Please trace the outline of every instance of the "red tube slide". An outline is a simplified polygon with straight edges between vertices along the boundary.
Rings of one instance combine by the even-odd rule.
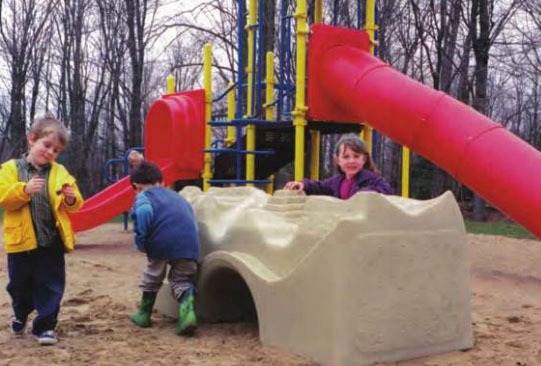
[[[314,25],[310,39],[308,93],[309,117],[315,120],[330,120],[344,122],[365,122],[390,138],[432,161],[541,239],[541,153],[504,128],[466,105],[441,92],[432,89],[407,77],[368,53],[369,39],[365,32],[320,25]]]
[[[150,109],[145,124],[145,159],[154,162],[159,165],[163,173],[165,184],[169,184],[180,179],[198,179],[203,166],[204,135],[205,117],[205,100],[204,89],[176,94],[167,95],[155,102]],[[82,210],[69,216],[75,232],[87,230],[107,222],[113,218],[130,209],[135,195],[128,178],[128,176],[86,200]]]

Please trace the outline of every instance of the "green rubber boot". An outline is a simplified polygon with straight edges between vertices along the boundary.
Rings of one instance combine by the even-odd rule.
[[[194,295],[194,291],[193,287],[188,288],[181,297],[179,304],[179,317],[178,322],[176,328],[176,334],[180,335],[193,336],[197,328],[197,319],[195,311],[194,301],[195,301]]]
[[[151,315],[154,305],[156,298],[157,292],[143,292],[142,298],[137,311],[130,316],[130,320],[138,326],[144,328],[151,326]]]

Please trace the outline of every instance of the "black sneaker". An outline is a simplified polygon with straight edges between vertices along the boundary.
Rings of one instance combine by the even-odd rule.
[[[23,321],[15,317],[13,317],[11,323],[11,330],[13,334],[17,336],[21,336],[24,334],[26,326],[26,321],[27,320]]]
[[[48,330],[41,333],[37,336],[37,338],[39,345],[44,345],[42,346],[50,345],[54,345],[59,342],[58,341],[56,334],[54,330]]]

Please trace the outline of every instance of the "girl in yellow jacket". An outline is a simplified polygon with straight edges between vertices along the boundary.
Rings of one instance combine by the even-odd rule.
[[[75,181],[65,167],[55,162],[58,155],[68,144],[68,133],[63,124],[50,115],[35,121],[28,135],[29,152],[19,159],[12,159],[0,166],[0,205],[4,210],[4,249],[7,254],[9,280],[7,290],[11,297],[14,314],[11,324],[12,333],[21,337],[25,330],[28,316],[33,310],[37,312],[32,325],[32,332],[37,338],[39,345],[50,345],[58,343],[55,328],[65,285],[65,268],[64,253],[74,249],[74,237],[68,214],[82,208],[83,200]]]

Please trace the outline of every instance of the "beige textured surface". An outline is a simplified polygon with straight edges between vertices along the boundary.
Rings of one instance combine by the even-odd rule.
[[[261,342],[310,356],[327,365],[368,365],[373,362],[400,360],[452,350],[472,347],[471,306],[467,245],[462,217],[450,192],[427,202],[369,193],[360,193],[346,201],[324,196],[305,196],[280,190],[271,196],[255,188],[214,188],[205,194],[190,186],[181,192],[193,205],[199,222],[203,262],[198,283],[198,312],[202,320],[213,322],[222,321],[258,320]],[[165,285],[158,295],[157,309],[167,315],[176,316],[177,306]]]

